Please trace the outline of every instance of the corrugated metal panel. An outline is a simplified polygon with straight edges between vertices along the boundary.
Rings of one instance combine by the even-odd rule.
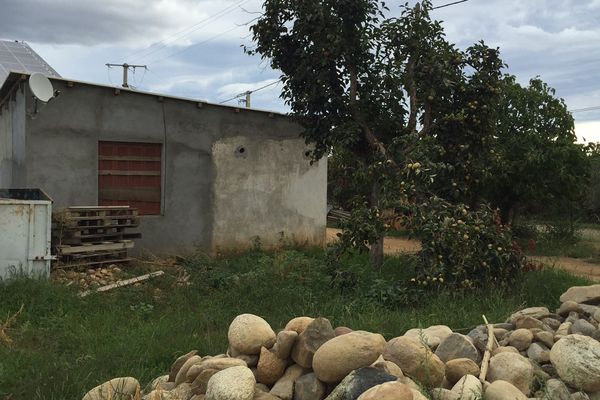
[[[138,208],[141,215],[158,215],[161,211],[161,144],[147,143],[115,142],[101,141],[98,147],[98,204],[102,206],[127,205]]]
[[[51,77],[61,77],[51,66],[28,45],[24,42],[12,41],[0,41],[0,85],[6,78],[10,71],[32,73],[38,72]]]

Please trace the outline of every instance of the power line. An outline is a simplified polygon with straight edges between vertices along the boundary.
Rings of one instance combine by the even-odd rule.
[[[168,44],[183,38],[203,28],[211,23],[235,10],[243,4],[250,0],[241,0],[236,3],[229,6],[202,20],[197,23],[175,33],[145,49],[140,50],[130,54],[125,58],[128,59],[133,56],[151,50],[148,52],[138,57],[135,57],[134,60],[138,60],[144,58],[161,50],[167,46]]]
[[[433,10],[438,9],[450,6],[466,2],[469,0],[459,0],[461,1],[457,1],[445,4],[439,6],[433,7],[430,9]]]
[[[151,65],[168,58],[178,55],[191,49],[202,45],[213,40],[242,27],[247,26],[251,23],[259,19],[261,17],[257,17],[240,25],[237,25],[227,30],[217,34],[207,39],[193,44],[189,46],[178,51],[172,53],[164,57],[158,58],[147,63]]]
[[[240,98],[244,96],[248,96],[256,92],[260,91],[281,82],[281,79],[279,79],[275,81],[261,87],[238,94],[235,96],[219,103],[220,104],[224,104],[233,100],[239,99]],[[249,107],[249,103],[246,103],[246,106]],[[248,97],[247,97],[246,101],[248,101]]]
[[[600,106],[591,106],[593,107],[582,108],[580,109],[570,110],[571,113],[582,112],[598,110],[600,110]]]

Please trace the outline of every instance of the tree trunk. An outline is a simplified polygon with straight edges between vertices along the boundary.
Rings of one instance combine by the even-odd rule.
[[[378,268],[382,266],[384,257],[384,232],[379,232],[379,236],[375,243],[371,243],[370,254],[370,262],[374,268]],[[372,187],[371,196],[371,207],[379,207],[379,195],[380,189],[378,183],[374,183]]]

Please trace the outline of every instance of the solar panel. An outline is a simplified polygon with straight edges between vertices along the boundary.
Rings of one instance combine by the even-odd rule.
[[[10,71],[30,73],[39,72],[47,76],[61,77],[61,76],[28,45],[24,42],[12,41],[6,41],[0,40],[0,85],[4,82]]]

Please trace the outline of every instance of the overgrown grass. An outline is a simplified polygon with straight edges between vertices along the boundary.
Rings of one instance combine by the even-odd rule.
[[[342,273],[326,268],[323,251],[286,250],[272,253],[254,252],[232,257],[214,259],[198,256],[188,261],[185,266],[193,279],[189,287],[176,286],[174,277],[168,274],[138,287],[127,287],[81,299],[77,297],[75,288],[59,286],[44,281],[20,280],[0,285],[0,321],[13,314],[24,304],[24,309],[7,333],[14,341],[11,347],[0,344],[0,399],[12,392],[13,399],[79,399],[88,389],[116,376],[134,376],[144,384],[167,372],[175,357],[195,348],[203,355],[226,352],[228,324],[239,313],[252,313],[263,316],[276,329],[283,327],[290,318],[301,315],[326,316],[335,325],[380,332],[388,339],[402,334],[409,328],[443,323],[455,329],[467,329],[482,322],[481,315],[485,314],[490,321],[502,321],[512,312],[525,306],[544,305],[557,308],[559,295],[570,286],[589,283],[562,272],[549,270],[529,273],[508,292],[495,288],[468,294],[444,292],[425,295],[416,302],[404,302],[402,297],[395,297],[389,285],[417,266],[410,258],[388,258],[380,272],[367,267],[366,257],[351,257]],[[132,272],[143,272],[139,267]]]

